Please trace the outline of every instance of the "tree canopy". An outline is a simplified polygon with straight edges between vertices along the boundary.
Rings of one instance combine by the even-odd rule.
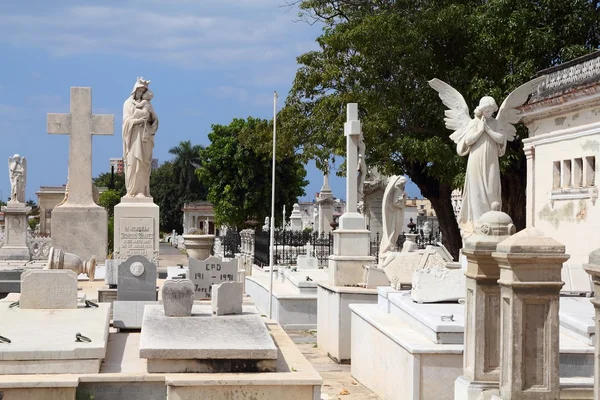
[[[186,191],[192,190],[192,183],[198,183],[195,174],[195,170],[200,166],[201,162],[200,153],[203,148],[201,145],[192,145],[191,141],[181,141],[178,145],[168,150],[170,154],[174,155],[174,158],[172,162],[173,166],[173,171],[179,182],[184,183]]]
[[[150,181],[150,191],[154,201],[160,208],[160,219],[159,223],[161,231],[167,231],[176,230],[182,233],[183,206],[185,202],[191,202],[201,200],[206,200],[206,190],[195,175],[195,170],[201,162],[200,153],[202,146],[194,145],[189,141],[183,141],[168,151],[175,156],[171,161],[165,162],[151,172]],[[99,200],[102,206],[106,207],[110,214],[111,210],[118,203],[118,199],[126,194],[125,179],[124,174],[113,174],[109,172],[98,175],[93,181],[96,186],[107,187],[111,190],[101,194]]]
[[[122,197],[126,194],[125,182],[125,178],[124,174],[120,174],[108,172],[99,175],[93,179],[93,184],[98,187],[106,187],[111,190],[114,190],[118,195]]]
[[[273,125],[269,121],[250,117],[246,119],[235,119],[228,125],[212,125],[212,130],[208,136],[212,143],[201,152],[202,164],[196,172],[201,181],[208,189],[208,200],[214,205],[216,222],[238,227],[242,227],[249,218],[261,222],[271,214],[271,199],[272,159],[270,146],[259,146],[256,138],[263,138],[262,145],[272,139],[269,133]],[[275,207],[279,211],[285,204],[290,211],[298,197],[305,194],[304,190],[306,171],[295,154],[278,154],[276,165],[276,190]],[[277,220],[282,217],[276,212]]]
[[[365,2],[350,0],[301,0],[293,3],[299,6],[301,19],[324,24],[322,35],[317,39],[320,49],[298,56],[299,66],[292,89],[277,119],[282,121],[281,133],[289,147],[302,152],[305,159],[314,158],[320,168],[325,169],[331,156],[345,154],[345,139],[342,131],[347,103],[358,102],[367,149],[367,162],[387,174],[407,174],[432,203],[440,222],[445,244],[456,257],[461,242],[450,199],[451,190],[461,185],[467,158],[459,157],[443,123],[443,105],[426,81],[436,77],[450,84],[462,93],[472,110],[483,95],[492,95],[499,104],[509,92],[530,79],[537,71],[569,60],[598,48],[600,41],[600,14],[598,0],[549,0],[541,2],[514,0],[376,0]],[[504,211],[510,214],[519,228],[525,225],[525,163],[521,142],[525,129],[520,127],[518,139],[511,143],[501,162]]]

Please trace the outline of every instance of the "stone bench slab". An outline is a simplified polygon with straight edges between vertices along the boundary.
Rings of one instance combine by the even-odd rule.
[[[277,360],[277,350],[262,318],[253,306],[243,306],[243,315],[212,316],[212,309],[210,305],[193,305],[191,317],[165,317],[163,306],[159,305],[146,305],[144,312],[140,342],[140,357],[148,359],[179,360],[201,359],[244,360]]]

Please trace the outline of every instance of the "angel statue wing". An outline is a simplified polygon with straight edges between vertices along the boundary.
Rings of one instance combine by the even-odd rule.
[[[516,135],[516,127],[512,124],[517,124],[521,118],[520,112],[516,108],[520,106],[526,102],[530,94],[532,94],[545,79],[545,77],[538,77],[522,85],[509,94],[503,102],[497,114],[496,119],[498,123],[497,128],[498,131],[504,134],[508,141],[513,141]]]
[[[443,103],[449,109],[445,111],[445,127],[455,132],[449,137],[457,144],[463,137],[466,132],[466,128],[471,120],[469,113],[469,109],[463,97],[458,91],[448,84],[436,78],[435,78],[427,82],[431,87],[438,92],[439,96]]]
[[[23,169],[23,188],[27,187],[26,186],[27,178],[27,161],[25,157],[23,157],[21,158],[21,162]]]
[[[9,181],[12,185],[12,174],[11,167],[13,162],[13,158],[12,156],[8,158],[8,165]]]

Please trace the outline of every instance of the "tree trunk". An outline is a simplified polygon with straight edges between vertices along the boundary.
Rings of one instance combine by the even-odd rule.
[[[422,195],[430,201],[437,216],[438,221],[442,234],[442,241],[444,245],[448,250],[455,260],[458,260],[459,251],[462,246],[462,240],[454,212],[452,207],[451,198],[452,189],[450,185],[442,184],[437,180],[422,173],[423,169],[420,165],[414,165],[413,168],[409,168],[407,172],[412,181],[418,186],[421,191]]]
[[[525,160],[521,160],[520,164],[501,174],[502,196],[502,211],[508,214],[512,219],[518,231],[524,229],[526,225],[526,164]]]

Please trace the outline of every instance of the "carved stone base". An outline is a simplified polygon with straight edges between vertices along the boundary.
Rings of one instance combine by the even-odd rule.
[[[29,261],[31,258],[27,242],[27,215],[31,208],[22,203],[10,203],[9,201],[8,206],[2,207],[5,217],[5,239],[4,244],[0,249],[0,260],[24,260]]]
[[[134,255],[142,255],[158,266],[159,242],[159,207],[153,203],[153,198],[127,198],[123,197],[121,201],[114,209],[114,249],[113,258],[117,258],[126,259]]]
[[[84,207],[65,206],[55,207],[52,212],[51,227],[52,245],[65,251],[65,252],[74,254],[83,259],[89,259],[96,255],[97,262],[101,262],[106,259],[108,244],[108,219],[106,210],[100,206]]]

